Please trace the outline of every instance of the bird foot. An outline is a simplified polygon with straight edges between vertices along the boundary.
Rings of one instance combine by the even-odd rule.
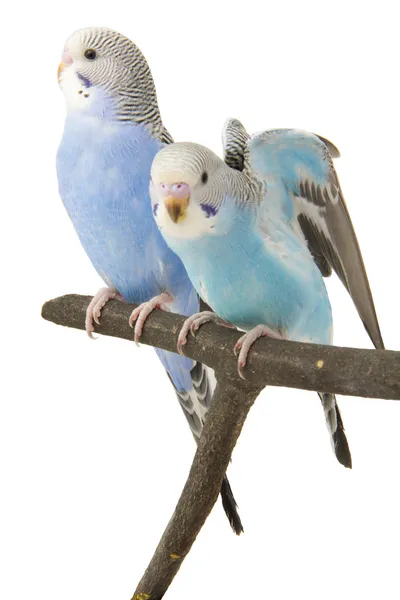
[[[238,373],[241,378],[244,379],[243,369],[246,364],[249,351],[251,347],[258,338],[263,337],[269,337],[275,339],[284,339],[284,336],[280,333],[271,329],[264,325],[258,325],[243,335],[236,343],[233,351],[236,357],[238,357]]]
[[[141,304],[135,309],[132,312],[129,318],[129,323],[130,327],[133,327],[135,322],[134,333],[134,340],[137,346],[146,320],[153,310],[157,309],[169,312],[170,310],[166,304],[173,302],[173,297],[168,293],[163,293],[154,297],[148,301]]]
[[[215,313],[211,311],[201,311],[203,312],[196,313],[191,316],[187,318],[183,325],[178,337],[177,348],[180,355],[184,356],[183,350],[183,346],[187,343],[187,337],[190,332],[194,336],[196,331],[200,328],[200,326],[207,322],[213,322],[227,327],[234,328],[233,326],[223,320]]]
[[[119,293],[114,287],[102,287],[96,294],[91,301],[86,311],[85,328],[88,335],[91,339],[97,339],[93,336],[94,328],[94,322],[100,326],[101,311],[107,302],[112,299],[116,299],[124,301],[123,297]]]

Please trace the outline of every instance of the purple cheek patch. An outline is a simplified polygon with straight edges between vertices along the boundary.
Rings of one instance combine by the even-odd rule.
[[[155,218],[157,215],[158,208],[159,204],[157,202],[155,205],[154,203],[153,210],[153,214]]]
[[[92,85],[89,79],[88,79],[81,74],[79,73],[77,73],[77,75],[81,83],[87,88],[93,87],[92,86]]]
[[[209,218],[216,215],[218,211],[217,210],[214,206],[206,204],[200,204],[201,208],[206,214],[207,218]]]

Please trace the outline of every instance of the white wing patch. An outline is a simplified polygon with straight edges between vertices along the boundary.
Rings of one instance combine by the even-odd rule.
[[[332,242],[331,236],[326,223],[325,218],[325,208],[317,206],[313,204],[308,200],[300,196],[293,197],[292,195],[296,218],[296,222],[298,226],[297,218],[299,214],[303,214],[307,215],[324,235],[326,237]]]

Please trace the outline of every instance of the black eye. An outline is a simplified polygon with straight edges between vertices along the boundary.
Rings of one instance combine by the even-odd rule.
[[[96,51],[93,49],[87,49],[84,54],[85,58],[89,60],[94,60],[96,57]]]
[[[205,170],[205,172],[203,172],[201,178],[201,182],[204,184],[206,184],[208,180],[208,174]]]

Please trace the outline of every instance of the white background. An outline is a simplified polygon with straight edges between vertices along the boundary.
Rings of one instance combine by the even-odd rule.
[[[227,116],[240,117],[250,131],[276,127],[299,127],[331,138],[343,153],[336,167],[361,244],[387,348],[399,349],[398,293],[399,203],[399,50],[398,20],[395,2],[286,2],[134,2],[69,0],[65,3],[10,3],[1,31],[1,242],[2,250],[0,481],[0,599],[5,600],[129,600],[175,506],[193,457],[194,443],[168,381],[152,349],[104,337],[93,343],[81,332],[63,329],[40,319],[41,304],[47,299],[70,292],[94,294],[101,283],[80,246],[58,196],[54,157],[62,131],[65,107],[55,76],[64,42],[74,29],[89,25],[105,25],[123,32],[137,43],[149,61],[156,82],[163,120],[176,139],[201,142],[219,152],[221,127]],[[344,470],[333,457],[317,394],[272,388],[265,390],[251,412],[234,455],[230,475],[246,534],[235,539],[218,502],[166,597],[178,600],[260,598],[279,600],[295,598],[318,599],[399,598],[400,470],[400,403],[352,398],[339,398],[353,457],[353,472]],[[336,344],[371,347],[347,294],[333,280],[328,282],[334,311]]]

